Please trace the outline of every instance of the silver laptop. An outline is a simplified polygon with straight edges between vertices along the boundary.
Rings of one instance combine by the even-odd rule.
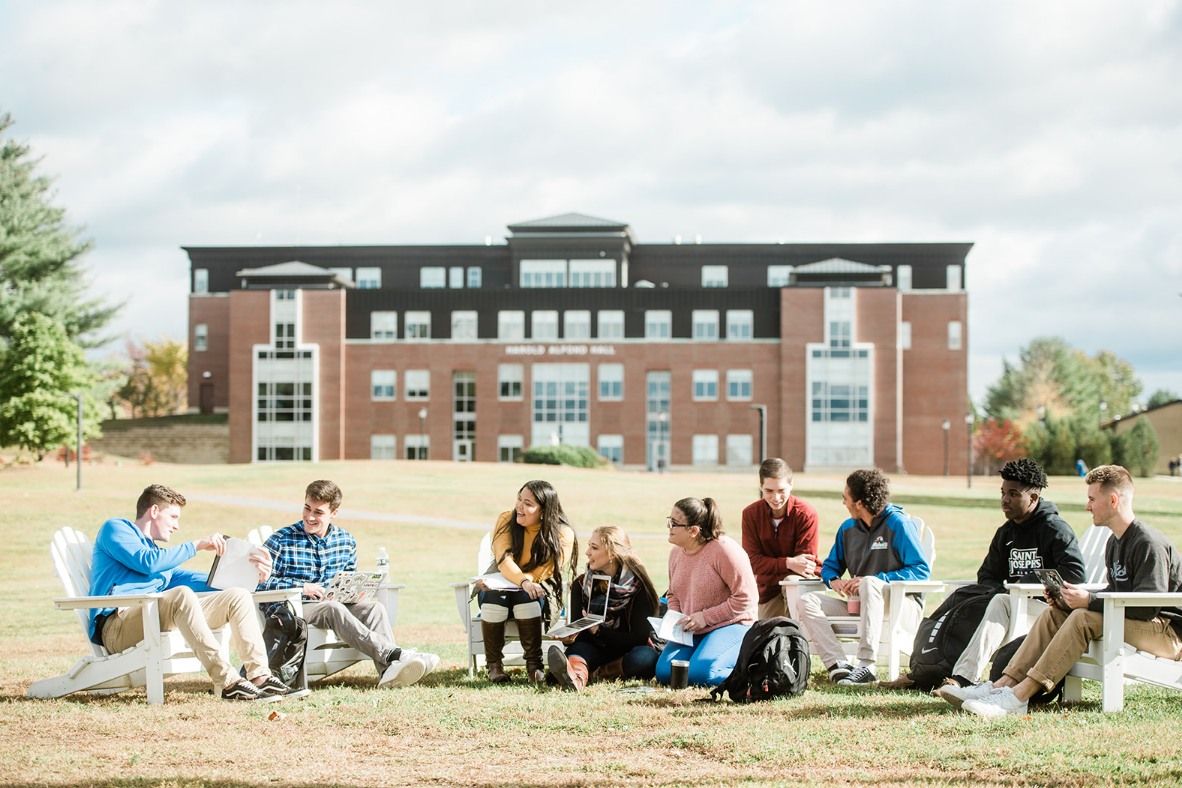
[[[334,576],[325,590],[325,601],[338,601],[343,604],[352,604],[374,598],[385,576],[385,572],[357,571],[341,571]]]
[[[611,576],[603,574],[594,574],[591,582],[602,580],[607,582],[607,590],[603,597],[602,611],[597,613],[588,609],[581,618],[566,624],[560,624],[546,633],[547,637],[554,639],[563,639],[602,623],[606,618],[610,595]],[[596,600],[593,596],[588,602],[588,606]]]

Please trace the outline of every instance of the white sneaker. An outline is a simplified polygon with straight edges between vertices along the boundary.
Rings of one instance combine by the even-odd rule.
[[[966,687],[962,687],[954,683],[944,684],[933,691],[932,695],[943,699],[956,708],[961,708],[966,701],[985,698],[992,694],[997,688],[990,682],[984,682]]]
[[[966,700],[962,706],[963,710],[988,719],[999,719],[1009,715],[1026,715],[1028,708],[1027,701],[1022,701],[1017,698],[1010,687],[1003,687],[982,698]]]
[[[404,652],[399,659],[389,665],[379,680],[378,687],[382,688],[391,687],[403,687],[412,685],[421,679],[426,674],[427,664],[419,655],[409,655]]]
[[[435,654],[427,652],[420,652],[414,649],[402,648],[402,658],[407,659],[411,657],[417,657],[423,660],[426,670],[424,676],[428,675],[438,668],[441,661],[439,656]]]

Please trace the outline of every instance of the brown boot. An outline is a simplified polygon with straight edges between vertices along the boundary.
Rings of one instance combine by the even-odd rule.
[[[499,622],[495,623],[482,620],[481,624],[488,678],[491,683],[505,683],[511,680],[503,668],[503,650],[505,639],[505,622]]]
[[[518,619],[517,624],[519,639],[523,649],[527,678],[536,683],[542,683],[545,679],[541,649],[542,635],[542,621],[541,617],[525,619]]]
[[[563,689],[572,690],[577,692],[581,691],[586,687],[589,677],[589,669],[584,659],[578,656],[567,656],[558,645],[552,645],[547,653],[547,664],[549,673]]]
[[[623,659],[619,658],[603,665],[597,669],[592,677],[592,681],[602,681],[617,680],[623,678]]]

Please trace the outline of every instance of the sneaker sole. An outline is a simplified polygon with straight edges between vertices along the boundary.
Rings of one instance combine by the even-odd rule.
[[[404,687],[412,685],[421,679],[426,674],[426,666],[424,662],[416,658],[407,663],[394,679],[387,683],[385,686],[392,687]]]
[[[555,678],[561,688],[565,690],[575,690],[576,688],[569,674],[567,659],[563,653],[556,648],[552,648],[547,653],[547,665],[549,674]]]

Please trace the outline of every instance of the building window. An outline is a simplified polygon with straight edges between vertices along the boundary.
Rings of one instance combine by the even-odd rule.
[[[907,350],[911,349],[912,337],[912,331],[911,322],[903,321],[899,323],[898,338],[898,345],[900,349]]]
[[[199,352],[206,351],[208,346],[208,331],[207,324],[203,324],[194,325],[194,343],[193,348],[195,352]]]
[[[452,289],[462,289],[464,286],[464,270],[462,266],[453,266],[448,269],[448,287]]]
[[[791,279],[792,266],[786,265],[769,265],[767,268],[767,283],[768,287],[786,287],[790,285]]]
[[[601,339],[623,339],[625,334],[625,319],[623,310],[599,310],[597,317],[598,321],[597,336]]]
[[[946,265],[946,285],[948,290],[953,291],[959,291],[961,288],[961,269],[959,265]]]
[[[962,347],[962,325],[960,321],[950,321],[948,324],[948,350],[960,351]]]
[[[294,349],[296,343],[295,338],[295,323],[283,322],[274,324],[274,335],[273,344],[276,349]]]
[[[701,286],[704,288],[724,288],[728,287],[728,267],[724,265],[704,265],[701,269]]]
[[[531,313],[531,338],[537,340],[558,340],[558,312],[554,310],[538,310]]]
[[[692,310],[692,337],[696,340],[717,340],[719,336],[719,314],[717,310]]]
[[[692,435],[692,461],[694,465],[718,465],[718,435]]]
[[[371,313],[371,339],[378,340],[392,340],[397,339],[398,313],[391,311],[376,311]]]
[[[852,288],[847,286],[843,286],[841,287],[836,287],[828,288],[830,298],[833,299],[848,300],[852,298]]]
[[[350,267],[330,267],[327,269],[339,277],[351,283],[353,282],[353,269]]]
[[[278,301],[294,301],[296,296],[296,290],[291,288],[278,288],[274,290],[275,299]]]
[[[896,285],[898,290],[906,292],[912,290],[912,266],[908,265],[899,265],[896,270],[897,281]]]
[[[431,335],[431,313],[428,311],[407,311],[405,315],[405,339],[428,339]]]
[[[375,434],[371,436],[371,459],[376,460],[392,460],[396,459],[396,436],[388,434]]]
[[[520,435],[500,435],[498,438],[498,461],[511,463],[519,461],[523,450],[523,437]]]
[[[623,399],[624,369],[622,364],[612,363],[608,364],[599,364],[598,370],[599,401],[618,401]]]
[[[422,267],[420,270],[420,289],[433,289],[444,288],[446,284],[445,275],[445,269],[442,267]]]
[[[430,395],[430,376],[428,370],[406,370],[404,374],[404,398],[407,400],[428,400]]]
[[[598,437],[597,448],[599,454],[607,459],[615,465],[620,465],[623,461],[623,435],[602,434]]]
[[[200,268],[193,271],[194,276],[193,291],[196,294],[204,294],[208,293],[208,269]]]
[[[812,386],[812,421],[817,422],[868,422],[869,402],[868,386],[862,385],[833,384],[823,381],[813,381]]]
[[[371,373],[371,385],[372,399],[376,401],[386,401],[396,399],[396,371],[392,370],[373,370]]]
[[[645,315],[645,339],[667,339],[671,337],[672,312],[668,310],[646,310]]]
[[[752,370],[746,369],[733,369],[726,372],[727,393],[727,400],[748,401],[752,398],[753,378]]]
[[[467,288],[482,288],[482,268],[478,266],[467,267]]]
[[[504,310],[498,312],[498,338],[504,340],[520,340],[524,338],[524,311]]]
[[[753,310],[727,310],[726,315],[727,327],[726,339],[731,340],[749,340],[753,338]]]
[[[498,398],[502,400],[521,400],[523,396],[523,366],[519,364],[499,364],[498,369]]]
[[[752,436],[748,434],[741,435],[726,435],[726,462],[727,466],[745,467],[753,465],[753,443]]]
[[[478,329],[478,319],[476,311],[453,311],[451,314],[451,338],[454,340],[473,340],[477,339]]]
[[[849,348],[851,345],[851,323],[847,321],[831,321],[829,324],[829,346],[836,348]]]
[[[571,310],[565,312],[563,318],[564,322],[563,335],[565,339],[589,339],[591,335],[591,313],[587,310]]]
[[[358,289],[381,289],[382,274],[380,267],[358,267],[356,270],[357,277],[356,284]]]
[[[533,365],[531,369],[532,415],[531,444],[590,446],[589,403],[591,383],[590,366],[586,364],[561,364],[542,363]]]
[[[718,370],[694,370],[692,374],[693,384],[693,399],[697,401],[705,401],[718,400]]]
[[[425,435],[412,434],[405,436],[406,460],[425,460],[429,459],[429,436]]]
[[[616,287],[615,260],[599,259],[592,260],[571,260],[569,266],[570,287]]]
[[[566,286],[566,260],[521,260],[520,268],[519,286],[523,288],[553,288]]]

